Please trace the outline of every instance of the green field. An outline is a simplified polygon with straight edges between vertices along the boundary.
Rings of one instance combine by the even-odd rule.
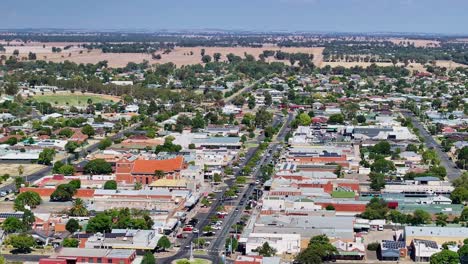
[[[68,105],[71,106],[84,106],[88,105],[88,100],[91,99],[93,103],[99,103],[112,102],[112,100],[106,99],[97,95],[70,94],[60,94],[42,95],[34,96],[33,99],[40,102],[47,102],[53,105],[64,106]]]

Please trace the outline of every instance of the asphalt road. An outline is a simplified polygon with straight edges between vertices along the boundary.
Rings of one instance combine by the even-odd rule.
[[[426,129],[423,125],[413,113],[405,111],[401,111],[405,118],[410,118],[415,128],[419,130],[420,135],[424,138],[424,142],[427,147],[435,150],[438,155],[442,166],[446,167],[447,175],[448,179],[452,181],[457,178],[461,176],[461,170],[457,168],[455,164],[449,157],[446,152],[444,152],[441,146],[434,139],[431,135]]]
[[[243,198],[251,196],[255,188],[255,185],[249,185],[245,191],[238,196],[240,196],[235,202],[235,209],[223,219],[223,228],[217,233],[208,250],[208,255],[198,255],[194,254],[195,257],[208,259],[215,263],[220,263],[221,259],[221,255],[225,250],[225,242],[228,237],[231,226],[239,220],[246,205],[245,201],[241,207],[240,203]],[[253,171],[254,181],[256,179],[260,171],[261,165],[270,162],[277,149],[289,130],[289,126],[294,117],[294,113],[289,113],[286,122],[278,134],[276,143],[272,143],[265,152],[271,151],[272,155],[266,155],[261,159],[260,164],[254,172]],[[199,219],[199,222],[196,227],[200,232],[203,227],[210,224],[210,218],[216,214],[216,208],[220,205],[222,205],[222,197],[224,192],[234,184],[234,179],[229,179],[225,181],[227,185],[222,192],[216,193],[215,201],[212,205],[208,214],[199,214],[195,217]],[[174,256],[163,258],[158,258],[156,262],[163,264],[168,264],[177,259],[184,258],[188,258],[190,253],[188,249],[193,240],[199,236],[191,233],[181,242],[179,251]],[[246,158],[240,167],[245,166],[259,147],[251,148],[245,156]],[[276,125],[284,121],[279,115],[274,115],[273,125]],[[263,135],[257,138],[258,143],[262,142],[264,138]],[[236,172],[235,176],[240,176],[240,170]]]
[[[227,103],[230,103],[236,96],[241,94],[243,93],[247,93],[251,91],[254,86],[258,83],[260,83],[266,78],[261,78],[253,83],[241,89],[224,100],[226,104]]]
[[[38,171],[27,176],[28,182],[33,182],[43,177],[51,174],[53,166],[52,165],[44,168]],[[136,123],[130,127],[121,131],[110,137],[112,140],[119,139],[123,137],[125,133],[128,133],[134,131],[134,129],[140,125],[140,123]],[[99,142],[88,146],[83,150],[79,152],[79,157],[77,158],[85,157],[89,154],[97,150],[99,145]],[[0,187],[0,191],[15,190],[16,188],[14,183]],[[73,161],[77,160],[74,155],[70,155],[58,161],[64,162],[62,163],[67,163],[69,158]],[[26,176],[22,176],[25,178]]]

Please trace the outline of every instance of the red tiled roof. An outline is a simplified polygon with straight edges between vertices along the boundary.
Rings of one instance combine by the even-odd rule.
[[[183,159],[182,155],[172,159],[162,160],[135,160],[134,165],[132,172],[134,174],[142,173],[143,174],[154,174],[155,170],[160,170],[166,172],[172,172],[174,171],[181,170],[183,165]]]

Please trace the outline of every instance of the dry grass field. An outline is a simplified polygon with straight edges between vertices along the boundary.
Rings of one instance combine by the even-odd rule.
[[[93,50],[89,52],[85,49],[77,47],[78,43],[46,43],[32,42],[23,44],[11,42],[12,46],[5,46],[6,51],[5,55],[12,55],[14,50],[18,50],[20,59],[27,57],[29,52],[36,53],[37,59],[56,62],[59,62],[67,60],[78,63],[96,63],[100,61],[107,60],[110,67],[123,67],[129,62],[134,62],[138,63],[148,60],[151,64],[172,62],[178,66],[201,63],[201,50],[205,49],[206,54],[213,56],[214,53],[222,53],[221,60],[226,60],[226,55],[230,53],[243,57],[245,53],[252,55],[256,58],[265,50],[280,50],[291,53],[298,52],[308,53],[314,55],[314,64],[319,65],[322,60],[322,54],[323,48],[279,48],[275,46],[266,46],[261,48],[239,47],[178,47],[168,54],[161,54],[162,59],[158,60],[153,60],[151,54],[135,53],[103,53],[98,50]],[[52,47],[57,47],[62,48],[62,53],[52,53]],[[66,45],[75,45],[67,50],[63,50]],[[276,61],[272,57],[267,61]],[[290,63],[285,60],[284,63]],[[0,44],[4,44],[0,40]],[[194,55],[190,55],[192,51]]]
[[[415,47],[438,47],[440,44],[440,42],[435,40],[416,39],[398,38],[391,38],[388,40],[392,42],[395,44],[400,44],[400,42],[409,42],[413,44],[414,44]]]

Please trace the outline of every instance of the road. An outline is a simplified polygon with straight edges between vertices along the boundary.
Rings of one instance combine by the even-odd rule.
[[[226,104],[231,102],[236,96],[241,94],[243,93],[247,93],[251,91],[254,86],[258,83],[260,83],[266,78],[261,78],[253,83],[241,89],[230,96],[224,100]]]
[[[433,148],[438,155],[441,162],[441,165],[445,167],[447,172],[447,176],[450,181],[452,181],[457,178],[461,175],[461,170],[457,168],[454,162],[450,160],[446,152],[444,152],[441,146],[434,139],[431,135],[426,129],[423,125],[413,113],[408,111],[401,111],[405,118],[410,118],[415,128],[419,130],[420,135],[424,138],[424,142],[428,148]]]
[[[236,201],[235,209],[223,219],[223,226],[220,232],[215,237],[208,250],[208,255],[194,255],[194,256],[211,260],[214,263],[220,263],[221,255],[219,254],[225,251],[225,243],[232,225],[238,221],[241,216],[246,204],[240,205],[242,197],[248,197],[252,195],[255,185],[249,185],[244,193],[241,193]],[[234,179],[229,179],[224,182],[228,185],[220,193],[216,193],[215,201],[212,205],[208,214],[198,214],[196,217],[200,220],[196,227],[201,231],[203,227],[210,224],[210,218],[216,214],[216,208],[220,205],[222,205],[222,196],[224,192],[234,184]],[[177,259],[189,257],[189,248],[194,239],[199,236],[190,233],[187,238],[183,240],[180,246],[180,250],[173,256],[164,258],[158,258],[157,263],[168,264]],[[289,112],[288,118],[277,136],[277,141],[269,146],[265,152],[265,153],[271,150],[271,153],[275,153],[284,138],[289,130],[289,126],[295,115]],[[260,162],[261,162],[257,169],[253,172],[254,180],[256,179],[260,171],[261,165],[262,165],[271,161],[273,155],[264,155]],[[259,147],[254,148],[250,148],[246,154],[244,162],[240,166],[241,168],[245,166]],[[273,125],[279,124],[282,121],[280,116],[274,115]],[[257,138],[257,144],[263,141],[264,137],[263,134]],[[235,177],[240,175],[240,170],[235,173]]]
[[[82,151],[78,153],[78,159],[74,155],[70,155],[60,160],[58,160],[64,163],[68,163],[69,157],[73,161],[75,161],[82,157],[84,158],[89,153],[91,153],[97,150],[99,145],[99,142],[88,146]],[[43,177],[51,174],[53,166],[48,166],[44,168],[27,176],[28,182],[33,182]],[[137,122],[130,127],[123,130],[110,137],[113,140],[123,138],[124,134],[132,132],[137,127],[141,124]],[[0,192],[8,190],[15,190],[16,188],[14,183],[11,183],[0,188]]]

